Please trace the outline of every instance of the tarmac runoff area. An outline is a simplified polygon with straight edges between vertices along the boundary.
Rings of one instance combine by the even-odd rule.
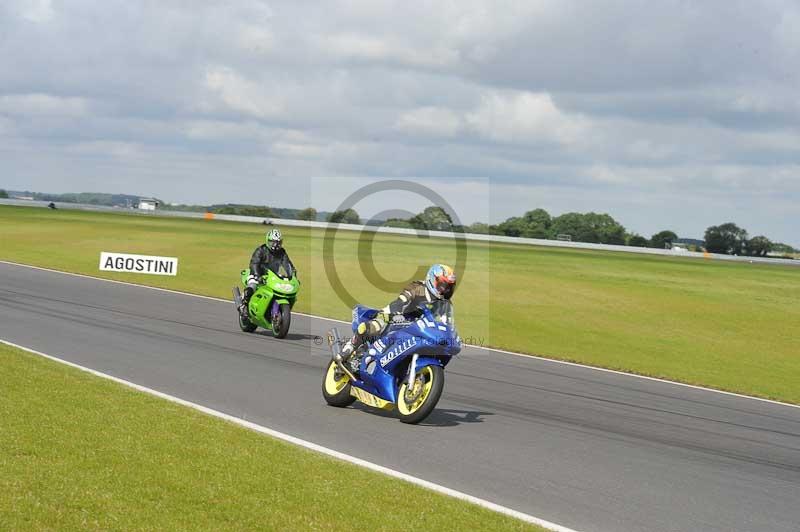
[[[0,339],[91,369],[325,448],[574,530],[619,532],[636,531],[798,531],[800,525],[800,408],[580,366],[468,346],[447,368],[444,395],[435,413],[421,426],[406,426],[389,414],[358,406],[345,409],[326,407],[319,389],[329,354],[321,339],[330,327],[341,323],[295,314],[289,338],[275,341],[269,333],[240,333],[230,302],[0,263]]]

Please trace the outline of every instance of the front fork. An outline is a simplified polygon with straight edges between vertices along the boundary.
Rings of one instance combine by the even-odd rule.
[[[409,369],[407,379],[407,389],[412,390],[416,375],[416,365],[418,357],[418,354],[415,353],[412,357],[411,363],[409,365]]]

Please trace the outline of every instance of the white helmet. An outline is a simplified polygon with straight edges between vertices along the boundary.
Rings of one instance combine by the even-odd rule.
[[[282,248],[282,244],[283,240],[282,234],[278,229],[273,229],[267,234],[266,239],[266,243],[268,248],[272,251],[276,251]]]

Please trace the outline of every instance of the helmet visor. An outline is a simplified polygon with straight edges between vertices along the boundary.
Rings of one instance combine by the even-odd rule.
[[[435,287],[440,296],[445,299],[450,299],[452,296],[455,289],[456,284],[455,280],[448,279],[443,277],[439,277],[435,283]]]

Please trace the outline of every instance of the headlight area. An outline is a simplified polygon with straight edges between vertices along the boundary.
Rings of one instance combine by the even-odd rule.
[[[295,288],[294,285],[287,283],[280,283],[275,285],[275,289],[285,293],[291,293],[295,292]]]

